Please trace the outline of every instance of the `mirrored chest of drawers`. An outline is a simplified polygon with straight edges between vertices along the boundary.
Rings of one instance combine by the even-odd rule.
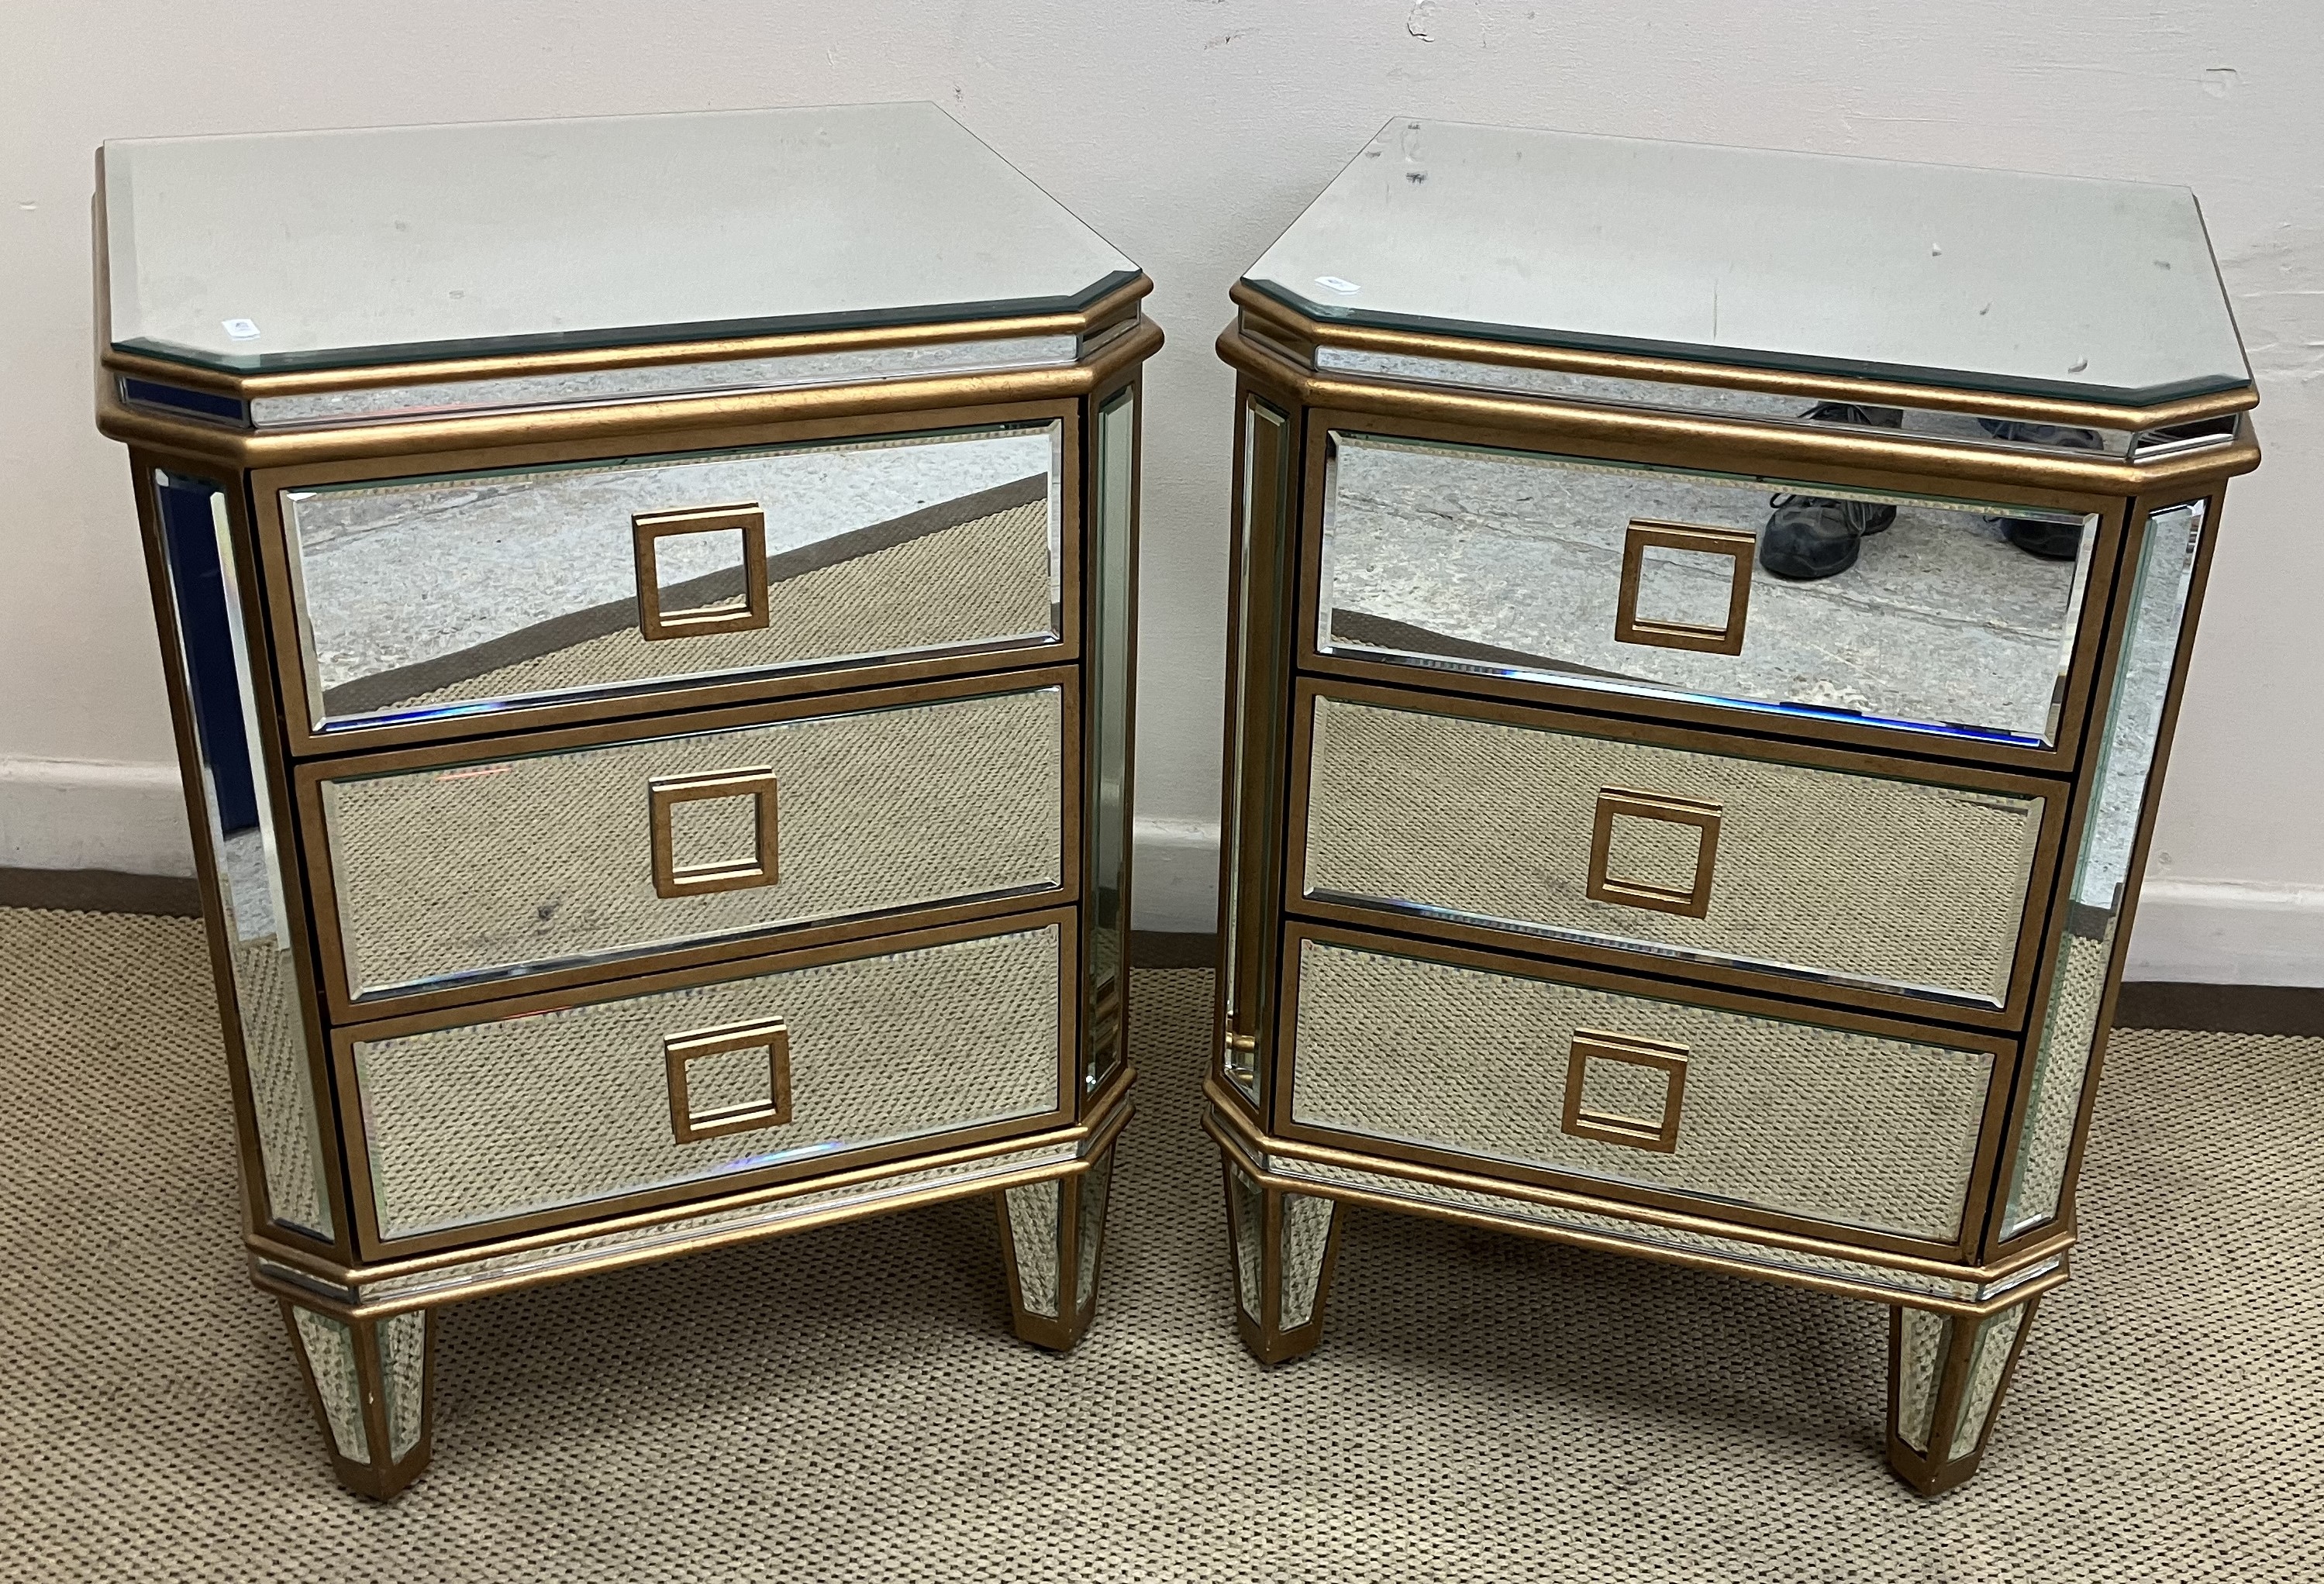
[[[2192,198],[2173,189],[1395,120],[1242,279],[1219,351],[1239,373],[1219,1009],[1206,1124],[1222,1148],[1243,1341],[1270,1364],[1318,1345],[1344,1204],[1379,1206],[1870,1299],[1892,1308],[1887,1455],[1903,1478],[1932,1494],[1972,1474],[2040,1296],[2066,1278],[2073,1184],[2226,481],[2258,464],[2246,413],[2256,400]]]
[[[239,1128],[252,1271],[278,1300],[339,1478],[374,1497],[400,1491],[429,1459],[433,1312],[463,1298],[951,1198],[991,1200],[1019,1334],[1066,1349],[1091,1318],[1113,1141],[1129,1115],[1124,1037],[1139,368],[1158,344],[1139,270],[934,106],[906,105],[107,144],[99,156],[99,427],[128,445],[189,797]]]

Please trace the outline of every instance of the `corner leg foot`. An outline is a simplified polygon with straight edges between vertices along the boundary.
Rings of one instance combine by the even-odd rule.
[[[434,1323],[426,1311],[410,1311],[376,1320],[346,1321],[285,1301],[281,1304],[285,1324],[337,1477],[352,1491],[383,1501],[398,1495],[426,1469],[431,1451]]]
[[[1094,1312],[1097,1279],[1109,1198],[1113,1147],[1110,1144],[1075,1174],[1004,1191],[995,1197],[1015,1332],[1022,1340],[1060,1351],[1071,1350],[1084,1336]]]
[[[1977,1470],[2039,1300],[2035,1299],[1976,1321],[1902,1307],[1892,1309],[1890,1402],[1886,1438],[1889,1463],[1900,1478],[1923,1495],[1937,1496],[1967,1481]]]
[[[1320,1343],[1331,1275],[1337,1260],[1342,1210],[1330,1198],[1282,1192],[1264,1186],[1230,1153],[1224,1161],[1230,1239],[1237,1281],[1237,1327],[1245,1348],[1263,1364],[1275,1365],[1309,1353]]]

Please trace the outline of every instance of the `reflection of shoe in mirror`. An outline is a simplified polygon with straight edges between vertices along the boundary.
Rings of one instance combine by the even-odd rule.
[[[1811,421],[1840,423],[1899,429],[1903,427],[1904,413],[1900,409],[1866,406],[1855,403],[1828,401],[1819,403],[1802,416]]]
[[[1818,580],[1834,576],[1857,563],[1862,538],[1886,530],[1895,520],[1895,508],[1883,504],[1778,493],[1769,499],[1773,512],[1759,541],[1758,562],[1772,576],[1795,581]]]
[[[1831,577],[1856,564],[1862,538],[1886,530],[1895,520],[1895,509],[1891,505],[1782,493],[1769,499],[1773,512],[1759,542],[1759,564],[1773,576],[1796,582]],[[1802,416],[1809,420],[1902,428],[1902,410],[1822,401]]]
[[[2041,558],[2069,561],[2077,558],[2083,533],[2080,524],[2019,519],[1997,519],[2005,539],[2018,548]],[[1977,420],[1987,432],[2002,440],[2065,450],[2093,451],[2102,448],[2101,436],[2092,429],[1982,418]]]
[[[2102,449],[2103,440],[2097,431],[2086,428],[1986,418],[1976,420],[1987,433],[2000,440],[2055,449],[2087,451]]]
[[[2020,519],[1997,520],[2005,539],[2020,549],[2042,558],[2070,562],[2078,557],[2082,540],[2082,526],[2077,522],[2061,522]]]

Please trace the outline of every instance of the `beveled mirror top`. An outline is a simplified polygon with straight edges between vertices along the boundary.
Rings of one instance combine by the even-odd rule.
[[[2252,382],[2192,193],[2174,187],[1397,118],[1390,121],[1244,276],[1249,285],[1317,319],[1474,337],[2137,405],[2246,387]]]
[[[113,345],[229,371],[291,369],[1072,311],[1137,275],[1137,267],[936,106],[919,103],[111,142],[98,151]]]

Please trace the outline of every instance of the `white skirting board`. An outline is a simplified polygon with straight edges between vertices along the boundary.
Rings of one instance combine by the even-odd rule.
[[[179,772],[173,764],[34,759],[0,759],[0,868],[110,870],[133,874],[189,877],[195,870]]]
[[[166,764],[19,759],[0,760],[0,868],[110,870],[138,875],[189,876],[192,863],[176,768]],[[2324,987],[2324,886],[2272,885],[2244,881],[2151,878],[2144,889],[2126,976],[2136,981]],[[1134,924],[1139,930],[1204,935],[1215,929],[1219,828],[1217,822],[1141,818],[1135,823]]]
[[[2126,977],[2134,980],[2198,983],[2324,987],[2324,886],[2148,877],[2142,890]]]

